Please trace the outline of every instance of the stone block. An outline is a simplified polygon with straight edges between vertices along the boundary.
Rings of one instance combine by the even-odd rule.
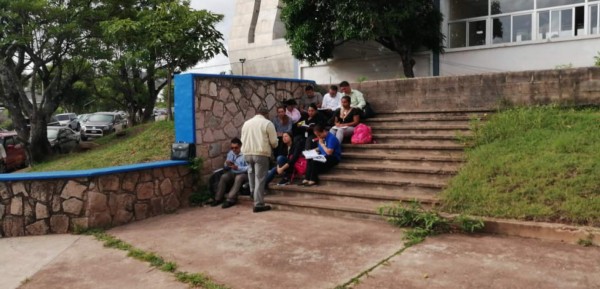
[[[0,203],[0,220],[2,220],[4,216],[5,211],[5,207],[4,205]]]
[[[71,218],[71,228],[74,230],[88,229],[89,227],[89,219],[86,217],[82,217],[78,218]]]
[[[217,91],[218,87],[216,83],[211,81],[209,85],[208,95],[214,97],[218,96],[217,95]]]
[[[239,129],[235,127],[232,123],[229,123],[225,126],[224,131],[225,135],[230,138],[239,137],[240,135]]]
[[[38,201],[45,202],[45,203],[50,201],[52,195],[55,190],[56,185],[52,182],[34,182],[31,184],[30,197]]]
[[[79,216],[83,207],[83,201],[79,200],[75,198],[71,198],[63,202],[62,205],[64,212],[67,213],[77,216]]]
[[[117,211],[122,210],[133,211],[133,206],[135,202],[135,196],[131,194],[111,194],[110,197],[109,202],[110,212],[113,216],[117,214]]]
[[[52,200],[52,212],[55,213],[60,212],[61,208],[61,197],[60,197],[57,195],[53,195]]]
[[[110,212],[97,212],[95,213],[91,213],[89,217],[88,223],[90,228],[106,228],[110,227],[112,223],[112,219],[109,213]]]
[[[179,176],[185,176],[191,173],[191,170],[189,166],[178,166],[177,169]]]
[[[202,134],[202,141],[205,143],[211,143],[215,141],[214,135],[212,130],[210,129],[205,129]]]
[[[35,212],[36,219],[44,219],[49,217],[49,211],[47,206],[42,204],[42,203],[37,202],[39,203],[36,203]]]
[[[165,179],[161,181],[159,186],[161,195],[166,196],[172,194],[174,190],[173,185],[173,184],[170,179]]]
[[[106,175],[108,176],[103,176],[99,177],[99,183],[100,191],[118,191],[120,187],[120,183],[119,176],[115,175]]]
[[[28,224],[32,223],[35,221],[34,210],[34,201],[30,199],[29,201],[25,199],[23,201],[23,214],[25,218],[25,223]],[[31,205],[30,203],[31,201]]]
[[[122,189],[129,192],[133,192],[140,176],[139,173],[129,173],[124,176],[122,185]]]
[[[241,128],[245,121],[244,115],[240,112],[238,112],[235,116],[233,120],[233,125],[236,127],[241,129]],[[249,118],[252,117],[251,115]]]
[[[142,183],[139,183],[136,188],[137,196],[138,199],[141,200],[151,199],[154,195],[154,183],[152,182],[146,182]]]
[[[69,219],[67,216],[63,215],[54,215],[50,217],[50,231],[53,233],[63,234],[68,232],[69,226]]]
[[[237,113],[239,110],[235,103],[231,102],[229,104],[228,102],[225,106],[228,112],[229,112],[233,115]]]
[[[11,216],[6,216],[3,221],[2,225],[4,234],[7,237],[25,236],[24,223],[24,219],[23,217]]]
[[[88,193],[87,211],[91,213],[98,212],[103,212],[108,211],[108,206],[107,197],[105,194],[93,191]]]
[[[49,227],[44,220],[40,220],[36,222],[25,227],[28,235],[43,235],[48,234],[49,230]]]
[[[8,199],[12,197],[12,195],[9,190],[7,185],[5,185],[7,184],[3,182],[1,183],[0,184],[0,201]]]
[[[121,225],[126,224],[132,221],[134,217],[132,212],[127,211],[123,210],[119,210],[113,219],[113,225]]]
[[[222,148],[220,143],[214,143],[209,145],[209,151],[208,156],[211,158],[213,158],[221,155],[221,148]]]
[[[242,94],[239,88],[237,87],[231,89],[231,92],[233,96],[235,101],[237,102],[242,98]]]
[[[253,94],[251,99],[252,105],[255,109],[258,109],[260,107],[263,102],[261,97],[255,93],[256,94]]]
[[[200,100],[200,108],[199,106],[200,111],[211,111],[212,109],[213,101],[211,98],[207,97],[202,97]]]
[[[166,197],[166,201],[164,205],[164,211],[167,213],[172,213],[176,211],[180,207],[180,203],[178,199],[176,194],[171,194],[170,196]]]
[[[154,198],[151,200],[152,216],[162,215],[164,211],[163,206],[163,199],[161,198]]]
[[[138,186],[140,182],[148,182],[153,180],[153,176],[149,171],[145,171],[141,173],[140,178],[138,182]]]
[[[134,211],[136,220],[142,220],[148,218],[148,214],[149,206],[146,204],[139,203],[134,205]]]
[[[162,169],[165,176],[165,178],[173,180],[179,177],[178,168],[180,167],[166,167]],[[183,166],[186,167],[188,166]]]
[[[12,184],[12,194],[14,195],[18,195],[20,194],[24,196],[28,196],[28,194],[24,183],[22,182],[16,182]]]
[[[23,214],[23,197],[19,196],[17,197],[13,197],[11,201],[10,214],[17,216],[22,216]]]
[[[214,116],[218,118],[223,118],[224,114],[224,103],[219,101],[215,101],[215,102],[213,105],[213,109],[212,111]]]
[[[86,189],[87,191],[87,186],[71,180],[70,179],[62,191],[61,196],[61,198],[66,199],[73,197],[80,199],[83,199],[83,196]]]
[[[154,169],[153,168],[153,173],[154,179],[158,179],[160,180],[164,179],[164,175],[163,174],[162,169],[158,168]]]

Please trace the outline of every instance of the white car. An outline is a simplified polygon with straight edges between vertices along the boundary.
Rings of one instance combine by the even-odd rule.
[[[73,130],[78,131],[81,129],[81,125],[77,116],[75,113],[62,113],[64,114],[59,114],[55,115],[56,118],[60,124],[60,126],[66,126],[72,129]]]

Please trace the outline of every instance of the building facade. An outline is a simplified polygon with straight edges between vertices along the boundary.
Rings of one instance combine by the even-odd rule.
[[[415,74],[419,77],[438,75],[461,75],[482,73],[592,66],[600,48],[600,0],[439,0],[439,7],[444,16],[442,30],[446,37],[445,42],[446,52],[438,57],[424,51],[416,55]],[[241,74],[241,59],[245,59],[244,74],[312,79],[320,83],[336,83],[342,80],[354,81],[399,78],[403,77],[401,61],[398,55],[375,42],[348,42],[336,49],[332,60],[312,66],[295,60],[283,38],[285,29],[279,18],[281,3],[277,0],[236,0],[236,12],[229,45],[231,63],[235,74]]]

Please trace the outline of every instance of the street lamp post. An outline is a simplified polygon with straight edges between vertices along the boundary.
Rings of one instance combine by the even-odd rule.
[[[245,58],[240,58],[239,60],[241,64],[241,72],[242,72],[241,74],[243,77],[244,73],[244,64],[246,60]]]

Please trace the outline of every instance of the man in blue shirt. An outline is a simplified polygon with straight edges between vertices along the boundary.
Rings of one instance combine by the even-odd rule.
[[[305,179],[302,184],[306,186],[312,186],[317,184],[319,174],[326,172],[338,164],[341,160],[341,145],[335,135],[332,134],[325,130],[323,126],[319,124],[316,124],[313,130],[318,139],[318,149],[319,154],[325,156],[325,162],[323,162],[311,159],[307,160],[307,167]]]
[[[222,203],[222,208],[228,208],[232,206],[237,202],[238,192],[243,184],[248,181],[248,165],[245,160],[244,156],[241,152],[242,142],[237,138],[233,138],[231,141],[231,150],[228,152],[224,166],[225,171],[221,177],[218,185],[215,200],[211,204],[211,206],[216,206]],[[230,185],[231,187],[227,195],[227,199],[223,202],[225,192]]]

